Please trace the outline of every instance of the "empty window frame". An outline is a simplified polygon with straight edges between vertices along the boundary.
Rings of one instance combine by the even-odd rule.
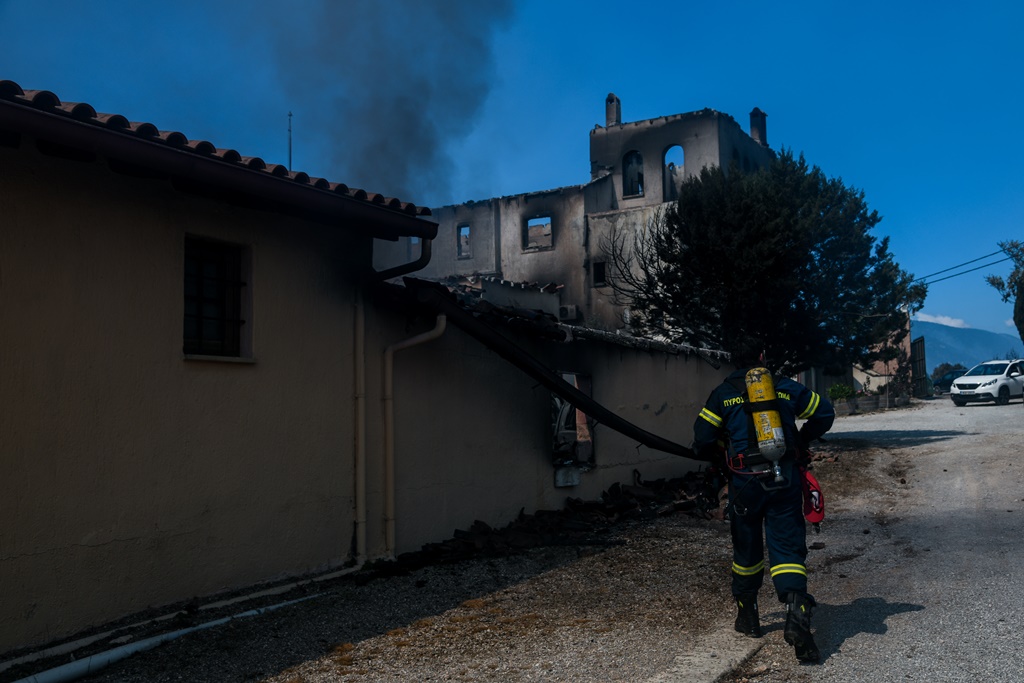
[[[472,257],[471,242],[471,229],[469,223],[461,223],[457,225],[456,233],[457,239],[457,257],[460,259],[468,259]]]
[[[588,416],[557,395],[552,396],[553,459],[556,465],[592,465],[594,461],[593,423]],[[570,372],[560,372],[561,378],[586,395],[592,395],[590,376]]]
[[[549,216],[541,216],[528,219],[524,227],[523,239],[525,250],[536,250],[551,249],[553,246],[553,239],[552,218]]]
[[[603,261],[595,261],[592,265],[592,283],[594,287],[602,287],[607,286],[607,263]]]
[[[684,170],[684,155],[683,148],[679,145],[673,145],[666,150],[663,160],[663,169],[664,201],[673,201],[678,199],[679,192],[679,188],[683,180]]]
[[[187,236],[185,240],[183,350],[186,355],[241,357],[251,353],[250,325],[246,320],[250,307],[250,291],[247,282],[250,258],[248,248],[238,245]]]
[[[644,184],[643,161],[642,155],[638,151],[634,150],[625,154],[623,158],[623,196],[642,196],[644,193]]]

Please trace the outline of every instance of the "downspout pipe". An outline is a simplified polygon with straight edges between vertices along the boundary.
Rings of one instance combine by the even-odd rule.
[[[394,355],[399,351],[431,341],[443,335],[446,329],[447,315],[439,314],[436,319],[435,327],[429,331],[409,338],[391,345],[384,352],[383,384],[384,442],[385,494],[385,552],[390,559],[394,559],[395,549],[395,516],[394,415]]]
[[[354,458],[355,550],[357,566],[361,566],[367,559],[367,478],[366,367],[366,307],[364,282],[357,286],[355,296],[353,353],[354,357]],[[369,280],[375,282],[384,281],[422,269],[429,263],[432,252],[432,240],[424,237],[421,242],[421,254],[416,260],[379,272],[373,270]]]
[[[381,271],[374,271],[372,278],[374,281],[381,282],[402,276],[412,272],[418,271],[427,266],[431,258],[432,246],[432,239],[423,238],[421,241],[421,255],[414,261]]]
[[[361,566],[366,561],[367,549],[367,536],[366,525],[367,515],[366,492],[366,364],[365,341],[365,310],[364,289],[363,285],[357,285],[355,293],[354,329],[354,410],[355,458],[354,469],[356,566]]]

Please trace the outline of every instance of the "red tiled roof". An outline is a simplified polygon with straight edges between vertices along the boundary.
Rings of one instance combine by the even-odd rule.
[[[99,113],[88,103],[63,102],[52,92],[44,90],[24,90],[14,81],[0,79],[0,130],[57,137],[59,142],[105,154],[114,150],[118,159],[146,166],[158,165],[203,184],[224,185],[259,196],[272,195],[269,199],[334,220],[351,220],[359,228],[369,227],[379,237],[394,239],[399,236],[414,235],[431,239],[436,236],[436,224],[419,218],[432,215],[429,209],[401,200],[293,171],[280,164],[269,164],[259,157],[244,156],[232,149],[222,149],[205,140],[191,140],[181,132],[161,130],[149,122],[132,122],[120,114]],[[152,145],[194,157],[183,162],[168,155],[155,156]],[[192,162],[196,157],[219,165],[202,169]],[[225,168],[238,172],[225,175]]]

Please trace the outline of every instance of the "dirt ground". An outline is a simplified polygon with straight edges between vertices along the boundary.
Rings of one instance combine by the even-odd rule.
[[[296,600],[300,602],[196,632],[116,663],[82,680],[98,683],[125,683],[262,681],[268,683],[416,681],[649,681],[672,667],[682,653],[707,649],[723,633],[730,637],[734,608],[729,592],[731,553],[727,522],[682,511],[608,526],[597,538],[545,545],[509,555],[440,563],[408,571],[347,577],[209,614],[184,614],[172,624],[193,624],[249,609]],[[873,439],[836,435],[817,447],[814,468],[826,494],[827,515],[821,535],[808,534],[812,585],[844,576],[846,563],[867,551],[873,531],[885,526],[906,481],[907,469]],[[729,680],[799,680],[763,677],[774,672],[787,677],[795,672],[779,663],[793,657],[781,641],[781,611],[768,585],[761,598],[767,632],[758,653]],[[46,661],[46,668],[65,663],[72,655]],[[0,681],[14,680],[12,670],[0,673]]]

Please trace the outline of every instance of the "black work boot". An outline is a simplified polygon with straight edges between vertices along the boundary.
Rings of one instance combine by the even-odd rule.
[[[794,647],[797,659],[802,663],[817,663],[820,659],[820,654],[811,632],[811,619],[812,609],[816,604],[809,595],[798,593],[789,593],[787,603],[787,616],[784,629],[784,638],[786,642]]]
[[[758,638],[762,636],[756,594],[745,594],[736,596],[738,611],[735,623],[735,630],[740,633],[750,637]]]

